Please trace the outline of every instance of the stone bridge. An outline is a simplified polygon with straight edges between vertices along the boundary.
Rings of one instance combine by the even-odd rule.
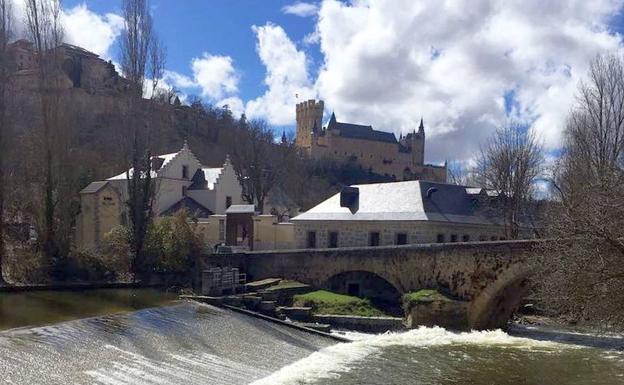
[[[467,316],[469,327],[476,329],[503,327],[516,309],[527,292],[527,279],[534,270],[543,240],[505,241],[409,245],[378,247],[265,251],[207,256],[204,262],[207,266],[225,266],[238,267],[248,275],[248,281],[272,277],[296,280],[321,288],[358,293],[365,296],[394,297],[398,300],[402,294],[427,288],[435,288],[453,298],[468,302],[468,312]]]

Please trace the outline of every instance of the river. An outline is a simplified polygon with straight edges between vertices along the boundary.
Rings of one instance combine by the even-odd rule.
[[[41,299],[43,293],[24,295],[22,306],[39,304],[40,310],[18,319],[7,315],[20,310],[11,294],[0,293],[0,324],[5,330],[0,333],[0,383],[13,384],[278,384],[389,384],[544,385],[575,384],[624,384],[624,353],[621,348],[624,344],[620,338],[597,338],[561,332],[521,328],[510,335],[500,331],[452,333],[440,328],[424,328],[398,333],[375,335],[346,333],[354,342],[340,343],[226,310],[192,303],[181,303],[149,291],[88,292],[86,298],[77,293],[62,293],[55,301]],[[71,317],[71,306],[80,309],[73,317],[91,317],[57,322]]]

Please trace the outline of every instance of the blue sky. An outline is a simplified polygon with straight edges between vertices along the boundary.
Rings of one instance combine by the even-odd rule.
[[[205,51],[212,54],[232,57],[235,66],[240,69],[240,79],[239,88],[242,99],[247,100],[261,95],[265,89],[264,80],[265,70],[256,52],[256,36],[252,29],[252,25],[264,25],[269,22],[281,26],[294,41],[302,42],[305,36],[313,31],[315,27],[314,18],[285,14],[282,8],[293,3],[292,1],[228,0],[151,0],[151,6],[156,29],[167,48],[167,68],[188,76],[192,75],[190,65],[192,58],[201,56]],[[89,9],[99,14],[114,13],[120,14],[120,2],[108,0],[66,0],[63,5],[68,9],[85,3]],[[308,45],[307,49],[311,66],[317,67],[322,60],[317,45]],[[111,51],[114,59],[117,53],[114,47]]]
[[[228,104],[236,114],[245,112],[250,118],[264,118],[280,132],[294,128],[296,102],[310,98],[325,99],[327,117],[334,110],[339,121],[372,124],[374,128],[399,134],[412,131],[423,116],[428,140],[426,159],[437,164],[446,160],[469,161],[475,157],[481,143],[499,126],[512,117],[533,129],[553,153],[560,147],[566,119],[575,102],[575,93],[596,54],[621,53],[624,28],[623,0],[579,0],[557,1],[529,0],[460,0],[448,2],[405,0],[265,0],[152,0],[151,5],[156,28],[168,49],[166,85],[178,88],[183,96],[199,95],[207,102],[217,105]],[[117,52],[116,40],[123,26],[118,0],[64,0],[67,40],[114,60]]]

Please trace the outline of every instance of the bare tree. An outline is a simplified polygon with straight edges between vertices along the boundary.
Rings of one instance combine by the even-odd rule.
[[[621,294],[624,289],[624,58],[614,55],[599,56],[592,62],[587,80],[580,84],[576,104],[569,117],[566,128],[564,153],[555,166],[553,183],[557,204],[551,212],[549,231],[559,241],[550,245],[545,263],[545,270],[551,274],[541,284],[542,297],[555,309],[579,319],[586,319],[607,326],[624,328],[624,298]]]
[[[4,156],[6,128],[9,123],[7,113],[7,103],[9,96],[9,75],[8,44],[12,36],[13,27],[12,24],[12,0],[0,0],[0,285],[5,284],[2,267],[3,257],[5,249],[4,239],[5,201],[4,189],[6,188],[4,166]]]
[[[526,212],[527,204],[533,195],[536,181],[543,171],[544,156],[542,147],[533,131],[515,122],[511,121],[497,130],[482,149],[474,172],[477,182],[483,187],[497,191],[499,195],[500,212],[503,217],[506,237],[510,239],[518,238],[522,217]]]
[[[128,202],[129,224],[131,229],[129,242],[133,253],[132,271],[136,275],[145,271],[143,250],[147,232],[153,215],[152,208],[156,188],[151,176],[151,158],[149,117],[145,115],[142,106],[144,102],[143,97],[145,82],[148,76],[152,75],[152,95],[164,70],[164,50],[160,42],[155,36],[148,0],[122,0],[122,10],[125,27],[121,37],[120,45],[122,70],[124,75],[129,82],[128,104],[127,108],[126,125],[127,131],[125,137],[130,139],[130,147],[126,153],[130,161],[133,172],[127,172]]]
[[[63,31],[60,18],[61,14],[61,0],[42,1],[38,0],[26,0],[26,22],[28,31],[34,46],[34,54],[37,71],[38,93],[40,99],[42,132],[41,133],[43,160],[43,198],[42,209],[43,213],[41,222],[42,234],[42,247],[44,254],[54,262],[59,258],[59,248],[56,240],[55,207],[58,197],[55,193],[55,186],[59,176],[54,174],[53,165],[55,161],[53,148],[55,139],[60,126],[60,107],[59,93],[61,86],[59,55],[57,48],[62,43]]]
[[[250,204],[254,204],[259,211],[263,212],[265,199],[272,188],[280,178],[281,170],[284,164],[281,165],[276,161],[280,155],[278,147],[274,142],[274,133],[267,125],[265,121],[259,120],[247,122],[243,115],[239,124],[239,129],[231,137],[230,150],[235,171],[243,189],[243,199]]]

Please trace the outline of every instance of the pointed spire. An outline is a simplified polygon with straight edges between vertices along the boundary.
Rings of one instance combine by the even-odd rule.
[[[336,123],[336,119],[335,114],[336,113],[332,112],[328,125],[328,127],[331,125]]]
[[[419,134],[424,134],[424,126],[423,117],[421,117],[419,128]]]
[[[282,135],[281,139],[281,143],[283,144],[287,143],[287,138],[285,132],[285,131],[284,129]]]

